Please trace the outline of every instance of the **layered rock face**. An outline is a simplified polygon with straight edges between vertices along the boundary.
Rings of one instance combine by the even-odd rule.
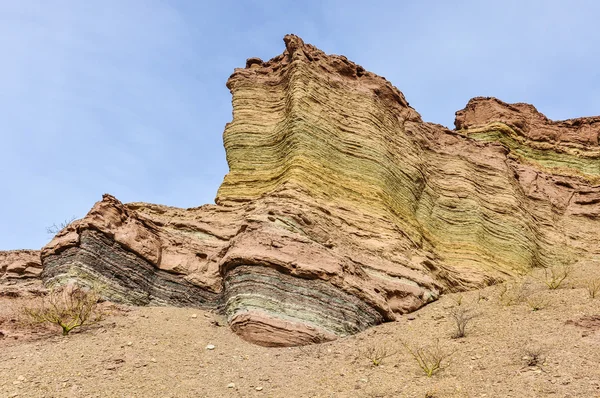
[[[39,250],[14,250],[12,251],[0,251],[0,282],[12,280],[19,280],[39,277],[42,272],[42,267]]]
[[[262,345],[281,346],[322,342],[359,331],[417,309],[444,293],[486,286],[535,267],[561,264],[600,256],[600,117],[551,122],[527,104],[510,105],[491,98],[476,98],[457,114],[455,131],[423,121],[400,92],[387,81],[340,56],[327,55],[293,35],[287,35],[285,52],[267,62],[253,57],[233,73],[227,84],[233,96],[233,118],[223,135],[230,170],[218,192],[216,204],[187,209],[140,203],[123,204],[108,194],[83,219],[72,223],[43,249],[44,279],[51,284],[73,279],[102,285],[109,299],[138,305],[155,304],[203,306],[224,312],[232,329],[245,339]]]
[[[42,263],[39,250],[11,250],[9,251],[0,251],[0,281],[3,281],[15,279],[20,279],[35,278],[39,277],[42,272]]]

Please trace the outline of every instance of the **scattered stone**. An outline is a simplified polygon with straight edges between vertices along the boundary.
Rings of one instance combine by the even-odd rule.
[[[197,318],[197,314],[193,314],[192,313],[191,318],[196,319]]]
[[[263,389],[263,387],[262,386],[258,386],[254,389],[257,391],[262,391]]]
[[[207,351],[208,350],[213,350],[215,349],[215,345],[209,344],[206,346]]]
[[[235,388],[235,383],[229,383],[227,386],[227,388]]]

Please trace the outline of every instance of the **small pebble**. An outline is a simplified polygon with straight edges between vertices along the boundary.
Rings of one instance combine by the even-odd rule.
[[[214,350],[215,348],[215,346],[211,344],[210,344],[206,346],[206,349],[209,350]]]
[[[193,319],[197,318],[197,314],[193,314],[192,313],[191,318],[195,318]]]
[[[227,388],[235,388],[235,384],[233,383],[229,383],[227,386]]]
[[[254,389],[257,391],[262,391],[263,389],[263,387],[261,386],[259,386]]]

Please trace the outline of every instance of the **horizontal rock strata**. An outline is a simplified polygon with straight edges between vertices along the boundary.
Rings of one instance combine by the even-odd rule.
[[[528,104],[507,104],[492,98],[475,98],[457,115],[455,131],[424,121],[392,84],[341,56],[327,55],[293,35],[287,35],[285,53],[266,62],[252,57],[227,80],[233,99],[233,119],[226,127],[223,138],[230,170],[218,192],[216,204],[187,209],[142,203],[123,204],[108,194],[83,219],[73,222],[42,250],[45,280],[50,284],[72,280],[101,285],[109,298],[126,303],[205,306],[225,313],[232,329],[248,341],[271,346],[299,345],[325,341],[348,335],[415,310],[437,298],[443,291],[457,291],[485,286],[535,267],[547,267],[600,256],[600,157],[598,142],[600,117],[551,122]]]
[[[0,280],[19,279],[35,278],[40,276],[42,269],[40,254],[40,250],[14,250],[12,251],[0,251]]]

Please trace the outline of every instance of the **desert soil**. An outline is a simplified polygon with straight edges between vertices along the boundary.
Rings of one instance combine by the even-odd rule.
[[[232,333],[219,316],[199,309],[154,307],[126,308],[116,311],[100,324],[63,337],[53,328],[26,328],[15,321],[17,307],[35,299],[0,297],[0,397],[339,397],[600,397],[600,298],[591,299],[579,280],[557,290],[544,289],[542,284],[534,280],[528,290],[535,291],[533,300],[507,305],[500,300],[501,287],[492,287],[479,291],[448,295],[416,312],[402,317],[399,321],[381,325],[354,336],[321,345],[287,348],[265,348],[245,342]],[[452,356],[444,364],[444,368],[428,379],[404,346],[432,345],[436,340]],[[455,328],[448,314],[458,306],[472,309],[479,315],[468,325],[465,338],[451,338]],[[388,355],[376,367],[369,357],[374,350]],[[531,365],[530,350],[540,353],[539,364]],[[531,302],[547,304],[545,308],[533,311]],[[579,278],[586,277],[586,270],[581,270]]]

